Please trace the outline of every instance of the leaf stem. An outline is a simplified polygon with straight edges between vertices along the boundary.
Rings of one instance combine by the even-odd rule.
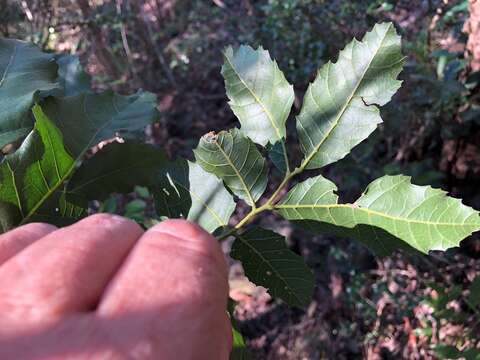
[[[288,183],[291,179],[302,172],[308,164],[309,160],[307,161],[303,161],[300,166],[291,171],[288,164],[288,157],[286,151],[285,142],[282,142],[282,145],[287,166],[287,171],[282,181],[274,192],[267,200],[262,206],[258,207],[253,206],[250,212],[235,225],[234,229],[237,230],[241,228],[245,225],[254,217],[265,210],[269,210],[274,209],[277,197],[280,192]]]

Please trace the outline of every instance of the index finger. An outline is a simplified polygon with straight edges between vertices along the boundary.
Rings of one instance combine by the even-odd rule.
[[[4,234],[0,235],[0,266],[15,255],[37,240],[58,229],[55,226],[42,223],[29,223],[31,224],[24,225],[8,232]]]

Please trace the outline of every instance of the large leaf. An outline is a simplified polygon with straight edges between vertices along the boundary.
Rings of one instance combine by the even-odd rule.
[[[244,233],[240,235],[235,235],[235,240],[232,249],[231,256],[236,259],[241,261],[244,268],[245,274],[251,281],[268,289],[269,293],[274,297],[280,298],[290,305],[294,306],[303,307],[309,303],[313,294],[314,282],[313,274],[303,260],[301,256],[295,254],[287,248],[284,238],[275,232],[258,227],[252,227]]]
[[[146,92],[128,96],[117,95],[110,91],[99,94],[82,94],[70,97],[58,98],[49,97],[42,102],[42,107],[47,116],[51,119],[64,135],[64,139],[67,150],[75,156],[81,155],[87,149],[103,140],[111,138],[116,135],[126,138],[143,138],[144,127],[157,119],[158,115],[156,108],[156,98],[153,94]]]
[[[286,130],[285,123],[291,110],[294,99],[294,90],[278,67],[276,61],[272,61],[268,52],[262,48],[255,50],[248,46],[241,46],[235,50],[229,46],[225,52],[225,62],[222,68],[222,74],[225,80],[227,94],[230,100],[229,104],[233,111],[240,121],[241,125],[241,131],[258,144],[265,145],[269,142],[274,143],[286,137]]]
[[[52,199],[62,199],[62,184],[68,179],[75,167],[76,163],[91,146],[120,132],[124,137],[140,134],[145,125],[155,119],[156,115],[154,97],[148,94],[125,97],[108,92],[98,95],[92,94],[61,98],[46,98],[42,104],[42,108],[34,106],[35,128],[14,154],[6,156],[0,167],[0,213],[2,217],[2,231],[34,219],[36,215],[46,218],[50,213],[52,218],[71,211],[71,207],[77,205],[60,202],[56,206]]]
[[[166,216],[170,218],[177,218],[181,217],[196,222],[209,232],[214,232],[218,227],[226,226],[235,208],[235,203],[232,196],[225,188],[221,180],[204,170],[197,164],[179,159],[159,171],[156,177],[156,182],[152,189],[154,197],[157,214],[161,216]]]
[[[351,149],[369,136],[382,121],[378,107],[387,103],[402,83],[396,79],[403,66],[403,57],[401,53],[400,37],[396,33],[394,26],[390,23],[384,23],[375,25],[372,31],[367,33],[361,42],[354,40],[340,52],[337,63],[333,64],[329,62],[320,69],[314,82],[309,86],[305,95],[301,112],[297,118],[297,127],[301,148],[305,156],[302,164],[309,169],[319,168],[343,158]]]
[[[210,133],[202,137],[197,148],[194,151],[198,163],[207,171],[214,174],[223,180],[228,187],[232,190],[234,194],[246,201],[249,205],[253,205],[260,197],[266,189],[267,181],[267,165],[265,160],[260,153],[253,142],[242,134],[238,129],[234,128],[227,132],[223,131],[218,134]]]
[[[426,186],[411,185],[409,176],[385,176],[372,182],[361,197],[352,204],[338,204],[335,184],[321,176],[309,179],[294,186],[276,206],[279,213],[288,220],[316,220],[307,224],[315,231],[333,231],[363,242],[373,250],[380,254],[386,254],[397,248],[405,246],[398,239],[418,250],[425,253],[431,250],[443,250],[459,245],[460,241],[473,232],[480,229],[480,217],[478,212],[462,204],[460,200],[446,196],[444,191]]]
[[[144,186],[151,185],[153,174],[167,164],[167,158],[163,151],[156,148],[150,145],[134,142],[119,143],[115,142],[104,147],[99,151],[90,159],[84,162],[75,172],[68,184],[67,191],[69,196],[91,200],[103,200],[113,193],[131,193],[136,185]]]
[[[34,129],[14,154],[6,156],[4,161],[0,166],[0,193],[1,231],[5,231],[17,225],[32,216],[35,212],[55,191],[71,172],[75,164],[74,158],[66,151],[62,139],[62,135],[52,122],[45,116],[39,106],[34,106],[34,113],[36,120]]]
[[[57,80],[57,65],[52,54],[43,53],[39,48],[32,44],[17,40],[0,39],[0,148],[26,135],[33,127],[33,121],[29,114],[31,108],[36,101],[55,90],[59,90],[60,86]]]

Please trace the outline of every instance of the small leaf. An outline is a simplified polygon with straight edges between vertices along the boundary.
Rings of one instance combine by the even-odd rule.
[[[400,247],[405,247],[399,239],[415,249],[425,253],[431,250],[443,250],[459,245],[460,241],[480,228],[480,217],[477,211],[462,204],[460,200],[446,196],[444,191],[426,186],[418,186],[410,183],[410,178],[405,176],[385,176],[376,180],[370,184],[364,194],[354,204],[338,204],[335,184],[320,175],[295,185],[275,207],[282,216],[290,220],[315,220],[303,223],[314,231],[334,232],[361,241],[377,253],[384,255]]]
[[[275,167],[281,174],[285,174],[287,172],[288,168],[287,158],[284,151],[284,140],[281,140],[267,148],[269,157]]]
[[[246,345],[245,341],[242,334],[239,330],[238,324],[234,316],[235,303],[232,299],[228,299],[227,311],[230,317],[232,328],[232,350],[229,359],[232,360],[248,360],[252,359],[252,354]]]
[[[288,83],[276,62],[271,60],[269,53],[262,48],[255,50],[248,46],[241,46],[235,50],[229,46],[225,52],[225,62],[222,68],[222,74],[225,80],[226,90],[230,106],[242,125],[240,130],[256,143],[265,146],[268,142],[273,143],[287,137],[285,124],[291,109],[294,99],[294,93],[293,86]]]
[[[250,280],[256,284],[267,288],[270,294],[274,297],[280,298],[288,304],[292,306],[304,307],[311,301],[314,285],[314,276],[301,257],[288,249],[282,236],[272,231],[257,227],[252,227],[244,233],[240,235],[235,235],[235,241],[232,248],[231,256],[236,259],[241,261],[246,275]]]
[[[164,152],[150,145],[134,142],[119,143],[115,142],[104,147],[91,158],[83,163],[75,172],[68,184],[67,191],[69,195],[81,196],[88,200],[104,200],[113,193],[132,193],[136,185],[149,185],[152,181],[152,175],[168,162],[167,158]]]
[[[92,91],[91,90],[91,80],[89,75],[84,72],[80,63],[78,56],[72,55],[62,55],[57,58],[59,80],[62,87],[64,96],[71,96]]]
[[[378,107],[387,104],[402,83],[396,79],[402,68],[404,59],[401,53],[400,37],[396,33],[394,26],[390,23],[376,24],[372,31],[367,33],[361,42],[354,39],[339,55],[337,63],[333,64],[329,62],[320,69],[314,82],[309,86],[305,95],[301,112],[297,118],[297,127],[301,148],[305,156],[301,165],[309,169],[319,168],[343,158],[354,147],[369,136],[382,121]]]
[[[242,135],[238,129],[234,128],[228,132],[222,131],[217,135],[210,133],[203,136],[200,141],[198,146],[194,151],[197,162],[205,170],[213,174],[222,179],[235,195],[246,201],[251,206],[258,200],[265,190],[267,185],[267,165],[265,160],[260,153],[253,142],[248,138]]]
[[[235,203],[232,196],[225,188],[222,182],[215,176],[205,171],[197,164],[180,159],[178,159],[162,169],[155,177],[156,183],[152,188],[157,214],[160,216],[166,216],[170,218],[177,218],[182,217],[197,223],[209,232],[214,232],[218,227],[226,226],[235,208]]]
[[[29,111],[36,101],[60,89],[60,85],[57,81],[57,65],[52,54],[43,53],[37,46],[22,41],[10,39],[0,39],[0,149],[9,144],[27,135],[33,127],[33,121]]]
[[[251,352],[247,347],[244,340],[242,334],[232,325],[232,333],[233,337],[232,350],[229,359],[232,360],[251,360],[252,356]]]
[[[147,205],[145,201],[140,199],[135,199],[126,204],[125,208],[125,212],[126,216],[131,215],[135,215],[144,211]]]

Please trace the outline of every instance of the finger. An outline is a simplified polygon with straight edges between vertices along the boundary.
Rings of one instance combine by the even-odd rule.
[[[87,218],[71,226],[53,232],[32,244],[5,264],[0,269],[0,312],[18,318],[25,315],[32,319],[52,319],[69,312],[88,310],[96,304],[110,278],[113,276],[132,247],[144,231],[134,222],[118,216],[99,214]]]
[[[159,358],[210,359],[227,359],[231,344],[231,331],[226,312],[226,306],[228,291],[227,272],[224,256],[216,239],[196,225],[180,220],[167,220],[152,228],[143,235],[107,289],[99,305],[98,313],[101,318],[119,316],[124,313],[133,312],[146,315],[138,315],[131,324],[130,332],[117,332],[113,335],[123,344],[130,337],[147,332],[147,339],[144,345]]]
[[[57,229],[55,226],[41,223],[32,223],[17,228],[2,235],[0,235],[0,266],[29,245]]]

